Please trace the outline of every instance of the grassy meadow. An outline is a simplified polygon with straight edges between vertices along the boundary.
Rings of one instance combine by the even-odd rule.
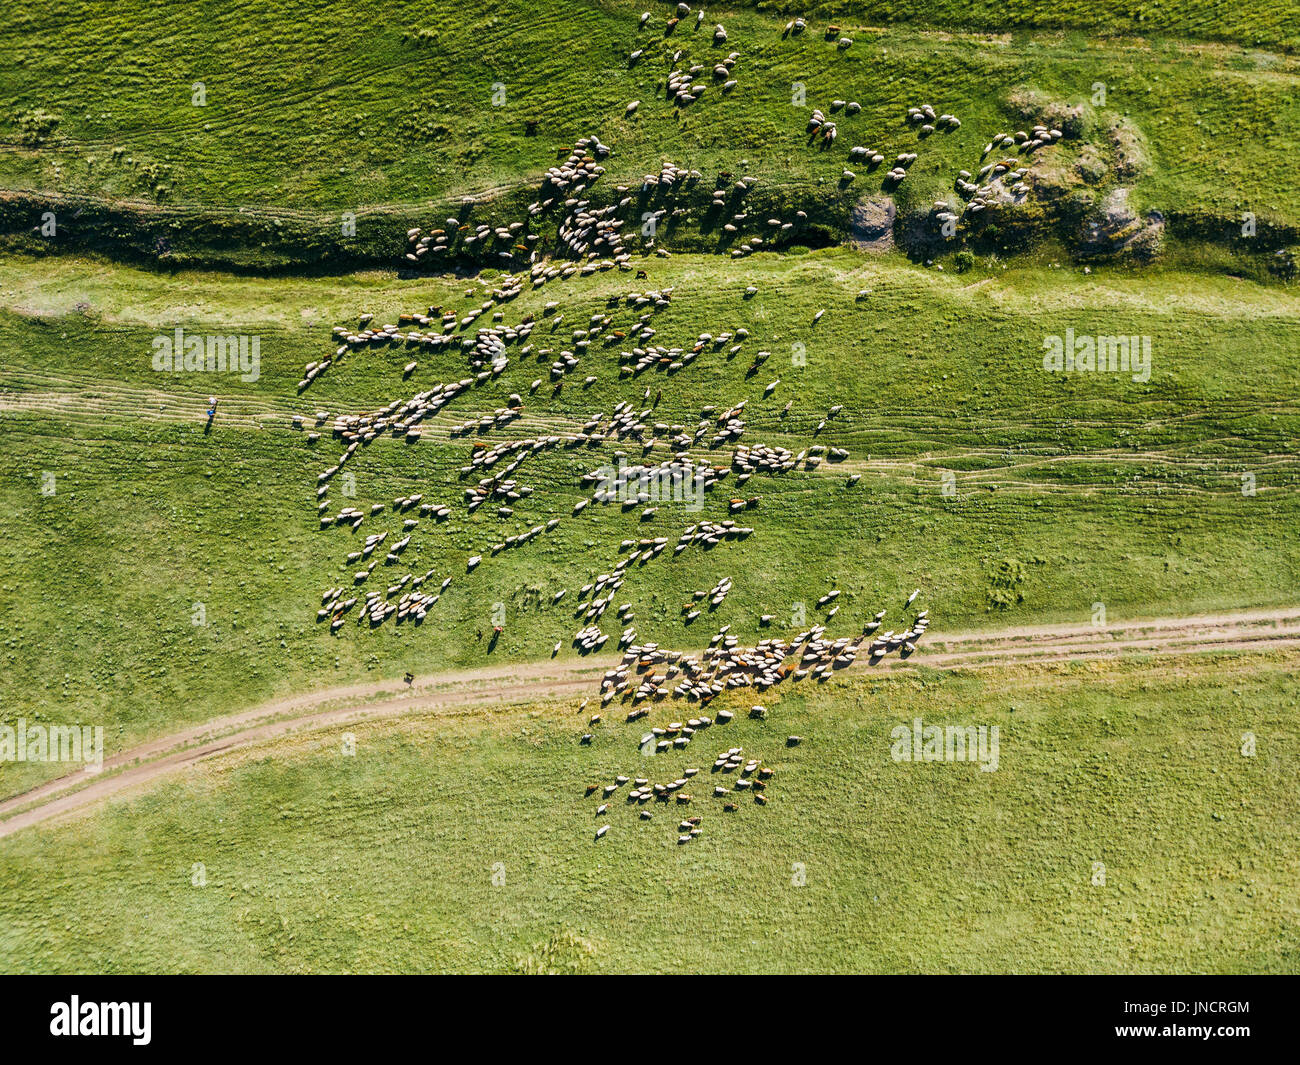
[[[101,249],[161,263],[231,263],[253,268],[395,261],[408,225],[436,224],[468,194],[483,202],[479,216],[494,223],[518,218],[545,170],[581,136],[597,134],[615,149],[597,195],[612,198],[615,182],[637,184],[664,161],[703,172],[705,185],[747,173],[759,178],[764,217],[801,207],[838,238],[847,232],[850,205],[885,193],[884,165],[839,186],[851,145],[919,154],[908,179],[893,193],[905,215],[924,216],[934,198],[950,198],[958,170],[977,171],[988,138],[1042,119],[1066,123],[1068,139],[1035,155],[1035,194],[1022,211],[1006,210],[979,232],[987,248],[1011,247],[1010,234],[1049,208],[1066,243],[1078,241],[1082,221],[1116,187],[1132,188],[1136,207],[1159,210],[1178,235],[1210,237],[1262,256],[1295,241],[1300,228],[1300,186],[1281,177],[1300,147],[1300,119],[1294,106],[1297,30],[1287,4],[1271,2],[1229,13],[1202,3],[1163,4],[1158,13],[1112,4],[1077,6],[1060,25],[1007,5],[827,5],[854,45],[838,50],[820,15],[801,36],[782,36],[786,18],[768,6],[713,9],[698,29],[693,15],[665,34],[670,4],[655,3],[645,29],[637,28],[643,5],[617,0],[583,2],[492,0],[476,8],[472,30],[454,3],[372,0],[344,5],[251,2],[217,10],[175,6],[142,17],[138,5],[55,0],[0,14],[0,35],[13,57],[0,73],[0,204],[0,230],[29,250]],[[716,82],[690,108],[677,108],[663,93],[672,58],[708,69],[731,50],[738,53],[735,90],[724,95]],[[861,103],[860,114],[837,113],[840,140],[825,152],[810,143],[805,126],[812,108],[828,109],[836,98]],[[697,202],[664,239],[669,245],[713,251],[719,239]],[[963,119],[961,129],[922,138],[903,120],[907,107],[928,102]],[[1025,30],[981,33],[991,17]],[[1243,212],[1255,216],[1258,234],[1241,239]],[[39,230],[48,209],[60,220],[54,235]],[[712,43],[715,20],[729,30],[725,44]],[[344,234],[345,216],[356,216],[356,233]]]
[[[1068,623],[1264,610],[1300,603],[1300,313],[1294,253],[1300,250],[1300,23],[1291,4],[843,0],[749,0],[668,25],[676,3],[615,0],[250,1],[220,6],[52,0],[0,12],[0,724],[103,724],[106,755],[280,698],[492,664],[519,669],[573,655],[581,586],[614,570],[627,542],[733,517],[754,535],[633,565],[601,629],[696,652],[725,624],[743,645],[826,621],[817,599],[839,588],[830,636],[854,636],[878,609],[898,628],[912,588],[935,625],[930,636]],[[419,713],[355,726],[355,756],[331,728],[227,754],[76,816],[0,840],[0,972],[383,972],[1295,972],[1300,966],[1295,845],[1296,651],[849,674],[780,688],[764,721],[743,713],[673,754],[642,755],[635,724],[599,724],[584,747],[574,700]],[[454,311],[462,341],[487,325],[532,323],[531,348],[426,421],[418,444],[380,436],[329,485],[328,514],[359,507],[364,525],[320,527],[317,476],[340,460],[332,416],[362,413],[474,374],[464,351],[377,347],[344,354],[304,392],[305,367],[335,351],[332,329]],[[743,401],[744,445],[846,448],[846,459],[718,483],[698,510],[681,501],[575,510],[590,470],[670,457],[669,437]],[[700,778],[701,838],[677,847],[678,806],[643,820],[618,796],[603,840],[586,786],[624,773],[670,779],[734,742],[775,768],[770,804],[723,813]],[[631,266],[530,285],[527,260],[557,254],[561,208],[528,215],[546,171],[591,135],[614,149],[586,199],[622,224]],[[394,500],[417,492],[452,515],[422,518],[397,565],[380,564],[356,595],[432,570],[426,592],[452,579],[421,625],[317,621],[325,589],[355,586],[363,537],[406,532]],[[655,435],[535,453],[512,476],[534,494],[467,511],[471,448],[576,430],[625,403]],[[1027,155],[1024,199],[967,215],[950,242],[936,228],[966,173],[998,160],[989,139],[1042,122],[1064,135]],[[914,719],[1001,729],[1000,768],[894,762],[889,731]],[[153,341],[174,331],[258,338],[256,373],[156,370]],[[1043,366],[1054,338],[1145,337],[1146,372],[1055,374]],[[683,369],[621,373],[620,354],[642,344],[686,349],[726,333]],[[459,232],[445,272],[404,262],[408,227]],[[0,801],[67,772],[67,765],[0,761]],[[699,66],[704,96],[680,107],[666,90],[668,72]],[[921,103],[960,117],[960,127],[923,132],[904,116]],[[725,576],[735,582],[724,603],[690,623],[688,603]],[[518,393],[523,412],[503,428],[453,431],[506,406]],[[465,326],[512,270],[523,291]],[[690,457],[727,467],[733,449],[704,439]],[[808,133],[813,108],[838,123],[833,147]],[[669,190],[648,184],[668,164],[700,172]],[[559,527],[499,554],[489,547],[554,519]],[[549,364],[572,349],[580,366],[554,389]],[[902,185],[884,180],[895,155],[917,153]],[[650,291],[672,297],[633,334]],[[850,163],[853,145],[881,151],[884,166]],[[473,226],[524,226],[467,243]],[[582,329],[612,316],[584,351]]]
[[[1,399],[0,504],[9,516],[0,615],[4,715],[105,722],[109,751],[289,692],[497,661],[546,659],[558,640],[570,655],[577,587],[613,567],[624,537],[677,536],[690,522],[724,518],[734,489],[722,481],[698,514],[669,502],[648,522],[608,505],[570,517],[583,473],[640,451],[636,444],[538,454],[517,475],[538,491],[502,520],[491,506],[467,515],[459,471],[475,438],[492,442],[556,430],[662,387],[653,419],[693,424],[703,406],[748,400],[746,440],[803,448],[832,403],[846,407],[815,439],[851,452],[843,465],[753,477],[743,494],[760,496],[751,539],[635,566],[622,594],[643,639],[700,647],[719,623],[748,639],[797,631],[832,584],[844,590],[833,631],[856,632],[863,619],[920,586],[941,630],[1087,620],[1101,601],[1113,620],[1293,603],[1299,562],[1293,539],[1275,534],[1297,519],[1296,303],[1289,293],[1213,276],[993,267],[957,276],[839,250],[716,269],[716,259],[677,257],[655,268],[653,283],[674,288],[673,303],[654,317],[658,343],[685,343],[703,331],[750,329],[742,354],[710,353],[679,374],[618,378],[618,345],[593,347],[581,366],[597,383],[529,397],[517,426],[453,440],[447,428],[523,392],[550,360],[521,359],[434,418],[419,446],[381,439],[351,465],[359,508],[418,491],[453,508],[449,523],[418,529],[401,567],[380,566],[376,580],[431,568],[454,581],[423,626],[345,627],[332,638],[314,618],[322,591],[351,581],[353,537],[402,524],[388,509],[358,532],[317,528],[314,479],[339,453],[328,434],[312,445],[288,423],[295,412],[366,410],[464,372],[457,355],[424,356],[414,378],[402,383],[403,350],[351,354],[299,399],[292,398],[303,365],[328,350],[328,327],[368,309],[383,319],[431,302],[455,306],[481,300],[481,287],[458,279],[407,283],[372,274],[335,282],[147,272],[67,260],[45,267],[0,265]],[[1153,336],[1152,374],[1145,384],[1117,375],[1055,375],[1042,372],[1042,336],[1069,328]],[[192,333],[254,333],[262,336],[259,379],[152,370],[150,338],[179,324]],[[506,309],[512,322],[558,299],[566,322],[531,339],[549,347],[634,283],[630,275],[593,275],[523,295]],[[526,546],[489,557],[468,577],[464,560],[490,543],[556,517],[560,527]],[[727,574],[735,589],[717,612],[688,625],[681,605]],[[0,792],[20,792],[51,766],[2,764]],[[494,648],[479,638],[501,603],[506,630]],[[223,404],[208,433],[201,410],[214,390]],[[745,376],[755,350],[774,352],[758,374]],[[1243,473],[1255,476],[1255,495],[1243,494]]]
[[[17,836],[0,844],[0,964],[6,971],[351,972],[1295,972],[1300,959],[1292,818],[1297,735],[1294,656],[1205,659],[838,680],[784,693],[767,719],[716,727],[683,754],[642,758],[630,725],[602,727],[592,748],[574,747],[577,722],[567,706],[503,707],[493,713],[409,719],[355,728],[356,755],[344,755],[339,731],[315,733],[214,762],[81,820]],[[651,804],[653,819],[642,822],[620,796],[602,818],[582,787],[622,772],[667,776],[702,762],[706,786],[693,788],[703,834],[687,847],[674,843],[682,807]],[[926,723],[999,726],[999,765],[893,762],[891,730],[920,716]],[[707,762],[716,748],[736,744],[775,768],[765,808],[746,802],[729,814],[712,797]],[[1244,733],[1255,735],[1255,756],[1241,755]],[[792,731],[808,737],[800,747],[783,745]]]
[[[1085,2],[1081,0],[1057,0],[1049,5],[1022,0],[907,0],[815,0],[807,5],[788,0],[757,0],[754,6],[761,10],[837,20],[860,18],[871,23],[907,23],[932,26],[947,30],[969,28],[1020,33],[1031,27],[1100,35],[1174,36],[1195,39],[1232,41],[1253,46],[1272,45],[1292,50],[1300,43],[1294,12],[1275,0],[1229,9],[1201,0],[1162,0],[1158,4],[1136,5],[1120,0]]]

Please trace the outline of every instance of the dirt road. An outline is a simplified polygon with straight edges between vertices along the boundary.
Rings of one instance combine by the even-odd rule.
[[[0,802],[0,839],[38,824],[86,810],[106,798],[144,787],[170,773],[226,753],[255,746],[289,734],[402,715],[435,713],[476,706],[506,705],[562,697],[578,699],[597,692],[601,674],[618,660],[611,655],[574,662],[509,664],[440,675],[409,687],[398,680],[344,686],[281,699],[143,744],[105,760],[99,773],[76,772]],[[892,656],[873,668],[892,671],[922,668],[949,669],[1073,661],[1139,654],[1172,655],[1209,652],[1239,652],[1300,647],[1300,608],[1122,622],[1103,627],[1059,625],[952,634],[932,633],[907,661]]]

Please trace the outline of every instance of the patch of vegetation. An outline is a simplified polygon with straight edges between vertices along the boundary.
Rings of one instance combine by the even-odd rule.
[[[59,117],[39,108],[19,113],[16,117],[19,143],[27,147],[38,147],[44,145],[59,123]]]
[[[565,930],[556,933],[549,939],[534,946],[530,951],[517,957],[514,963],[514,971],[521,975],[575,975],[593,972],[597,949],[591,941],[571,931]],[[505,874],[503,865],[501,874],[504,879]]]
[[[1023,603],[1025,597],[1022,588],[1026,578],[1026,569],[1023,563],[1015,559],[1003,559],[991,564],[989,578],[988,609],[1002,611]]]
[[[1046,29],[1087,32],[1094,37],[1142,35],[1144,40],[1161,35],[1185,38],[1233,41],[1255,46],[1274,46],[1293,51],[1300,47],[1300,28],[1284,0],[1267,0],[1230,9],[1209,0],[1163,0],[1158,4],[1135,4],[1127,0],[1056,0],[1048,6],[1031,0],[812,0],[755,0],[758,9],[791,15],[812,15],[840,20],[857,17],[872,26],[882,23],[910,23],[950,30],[981,30],[1008,37],[1008,30]]]
[[[1086,137],[1093,131],[1096,119],[1095,109],[1085,101],[1067,102],[1055,99],[1040,91],[1024,86],[1018,86],[1007,93],[1007,109],[1016,122],[1027,124],[1041,123],[1051,128],[1059,129],[1067,140],[1080,140]]]

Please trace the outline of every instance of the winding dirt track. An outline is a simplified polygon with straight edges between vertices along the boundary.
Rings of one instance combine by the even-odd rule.
[[[152,741],[107,759],[98,773],[79,772],[55,779],[0,803],[0,839],[47,821],[79,813],[110,797],[151,784],[163,776],[217,756],[263,744],[283,735],[402,715],[446,712],[459,708],[516,703],[596,692],[600,675],[617,660],[613,655],[574,662],[507,664],[441,675],[410,687],[396,681],[352,685],[281,699]],[[893,671],[922,667],[945,669],[1065,662],[1140,654],[1172,655],[1205,652],[1239,652],[1300,647],[1300,607],[1274,610],[1125,622],[1100,628],[1061,625],[946,635],[935,633],[906,661],[893,657],[872,668]]]

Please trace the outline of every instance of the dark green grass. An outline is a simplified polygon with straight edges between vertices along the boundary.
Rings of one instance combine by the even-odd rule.
[[[0,181],[12,188],[261,212],[258,217],[341,219],[343,212],[361,212],[356,247],[371,249],[406,226],[367,207],[426,204],[433,221],[461,193],[484,195],[536,182],[558,147],[595,132],[616,149],[605,184],[636,180],[666,159],[714,175],[749,171],[774,184],[836,183],[852,143],[876,147],[889,156],[913,148],[921,156],[899,194],[906,204],[926,206],[936,194],[949,195],[958,168],[976,169],[986,139],[1027,120],[1006,102],[1013,91],[1031,87],[1047,101],[1087,103],[1096,120],[1084,138],[1108,167],[1115,160],[1107,128],[1122,115],[1146,144],[1144,170],[1123,180],[1137,183],[1139,202],[1167,212],[1237,224],[1244,210],[1283,227],[1300,223],[1298,186],[1275,178],[1300,145],[1293,58],[1227,46],[1194,46],[1127,35],[1132,10],[1109,5],[1079,13],[1089,27],[1125,31],[1109,40],[1054,34],[997,39],[893,28],[857,31],[854,47],[842,53],[822,38],[823,20],[801,38],[781,39],[782,18],[749,10],[710,10],[710,22],[696,33],[692,17],[665,39],[661,4],[646,31],[636,30],[639,4],[488,2],[467,19],[462,8],[444,2],[394,5],[383,0],[340,6],[251,3],[215,11],[176,7],[162,11],[59,0],[36,9],[12,9],[0,27],[13,59],[0,74],[0,97],[11,102],[0,118]],[[697,105],[679,113],[657,90],[672,52],[681,49],[685,63],[713,63],[725,49],[739,50],[736,93],[724,98],[713,87]],[[811,107],[827,108],[833,98],[857,99],[864,112],[842,119],[837,149],[823,153],[807,145],[803,128]],[[962,116],[963,129],[919,143],[902,121],[906,106],[925,101]],[[1292,41],[1278,27],[1285,4],[1240,9],[1217,30],[1230,38],[1248,24],[1274,46]],[[1198,36],[1200,4],[1161,9],[1155,27]],[[1068,169],[1077,148],[1065,143],[1043,155]],[[723,50],[710,44],[712,19],[722,20],[731,35]],[[945,3],[915,13],[952,30]],[[880,190],[880,174],[860,176],[855,188],[865,195]],[[796,82],[806,90],[806,107],[791,106]],[[192,104],[194,83],[204,83],[205,106]],[[1090,107],[1098,84],[1106,85],[1105,104]],[[74,239],[77,223],[68,209],[61,222]],[[639,46],[648,54],[634,67],[626,57]],[[631,99],[643,101],[636,116],[623,116]],[[980,6],[971,15],[976,26],[991,16]],[[504,86],[505,103],[493,104],[495,85]]]

